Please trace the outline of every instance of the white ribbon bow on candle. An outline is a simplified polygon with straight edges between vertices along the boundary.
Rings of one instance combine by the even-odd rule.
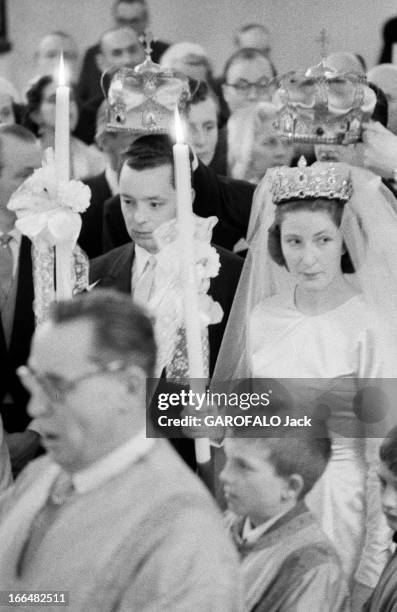
[[[90,204],[90,188],[79,181],[73,180],[67,182],[57,180],[53,151],[48,149],[42,168],[34,171],[33,175],[26,180],[11,197],[7,207],[16,213],[17,217],[16,227],[25,235],[34,240],[39,239],[51,246],[66,242],[76,244],[81,227],[81,218],[78,213],[84,212]]]
[[[12,196],[7,207],[17,214],[16,226],[22,233],[30,238],[33,244],[33,272],[35,299],[34,308],[37,323],[41,323],[48,317],[49,307],[55,296],[57,300],[70,299],[74,290],[80,290],[88,284],[88,259],[76,246],[82,223],[80,213],[86,210],[90,204],[90,188],[79,181],[58,180],[53,151],[48,148],[42,168],[35,170],[32,176],[27,179]],[[54,263],[56,268],[56,273],[54,278]]]

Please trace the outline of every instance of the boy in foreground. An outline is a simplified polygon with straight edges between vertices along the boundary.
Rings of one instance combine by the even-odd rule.
[[[220,476],[222,481],[229,510],[227,518],[234,541],[239,551],[245,591],[245,609],[254,612],[297,612],[320,611],[345,612],[349,610],[349,597],[345,580],[337,554],[304,502],[304,498],[324,471],[331,453],[331,443],[329,438],[301,437],[303,438],[229,438],[225,440],[226,464]]]

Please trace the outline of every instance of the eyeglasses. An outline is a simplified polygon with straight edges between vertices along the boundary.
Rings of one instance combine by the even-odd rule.
[[[235,83],[226,83],[227,87],[232,87],[236,92],[240,94],[244,94],[248,93],[251,89],[255,89],[258,95],[269,93],[270,80],[265,78],[255,82],[249,82],[243,79]]]
[[[106,364],[100,365],[94,370],[73,379],[65,379],[55,374],[45,374],[41,375],[29,366],[21,366],[17,369],[17,373],[22,383],[28,391],[33,392],[38,390],[43,393],[53,402],[61,403],[65,401],[68,394],[75,390],[80,383],[101,374],[112,374],[126,370],[128,365],[119,361],[113,361]]]

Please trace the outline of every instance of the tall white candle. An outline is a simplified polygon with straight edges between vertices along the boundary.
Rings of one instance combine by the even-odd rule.
[[[58,181],[69,181],[70,175],[70,120],[69,116],[70,94],[70,88],[66,85],[65,70],[63,55],[61,55],[60,60],[58,79],[58,86],[56,90],[55,145],[55,163],[57,178]],[[56,297],[57,301],[71,298],[73,293],[71,272],[73,256],[73,244],[68,241],[61,241],[55,245],[56,277]]]
[[[70,94],[70,88],[66,85],[65,74],[65,68],[62,54],[60,60],[58,80],[58,86],[56,90],[56,107],[55,130],[55,155],[56,169],[58,180],[68,181],[70,176],[70,123],[69,116]]]
[[[184,303],[186,340],[188,357],[190,384],[193,391],[200,393],[205,392],[204,375],[204,368],[199,313],[197,284],[195,270],[194,243],[194,222],[192,204],[191,171],[188,146],[183,143],[183,132],[178,111],[176,108],[175,117],[176,143],[173,148],[178,218],[180,253],[183,268],[184,282]],[[198,463],[205,463],[211,459],[209,441],[205,438],[195,440],[196,459]]]

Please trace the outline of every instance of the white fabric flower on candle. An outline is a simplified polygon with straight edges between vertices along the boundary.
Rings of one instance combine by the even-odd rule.
[[[182,265],[179,248],[178,237],[178,225],[175,219],[159,227],[154,233],[159,249],[157,257],[157,264],[159,272],[156,277],[156,290],[152,300],[153,311],[161,318],[160,312],[164,314],[164,320],[168,318],[172,310],[174,319],[178,321],[178,325],[182,326],[184,318],[183,301],[183,286]],[[217,303],[207,294],[210,284],[210,278],[214,278],[219,274],[220,266],[219,256],[216,250],[210,243],[213,228],[217,221],[216,217],[202,218],[194,215],[195,230],[194,241],[194,249],[196,265],[195,269],[199,299],[200,319],[202,327],[222,321],[223,312],[221,306]]]
[[[54,245],[64,241],[76,243],[81,227],[81,218],[78,213],[84,212],[90,204],[90,189],[80,181],[58,181],[57,179],[53,155],[47,153],[47,160],[43,163],[43,167],[34,171],[33,175],[26,180],[11,197],[7,207],[16,213],[17,217],[16,227],[31,239],[39,239],[44,241],[49,245]]]

